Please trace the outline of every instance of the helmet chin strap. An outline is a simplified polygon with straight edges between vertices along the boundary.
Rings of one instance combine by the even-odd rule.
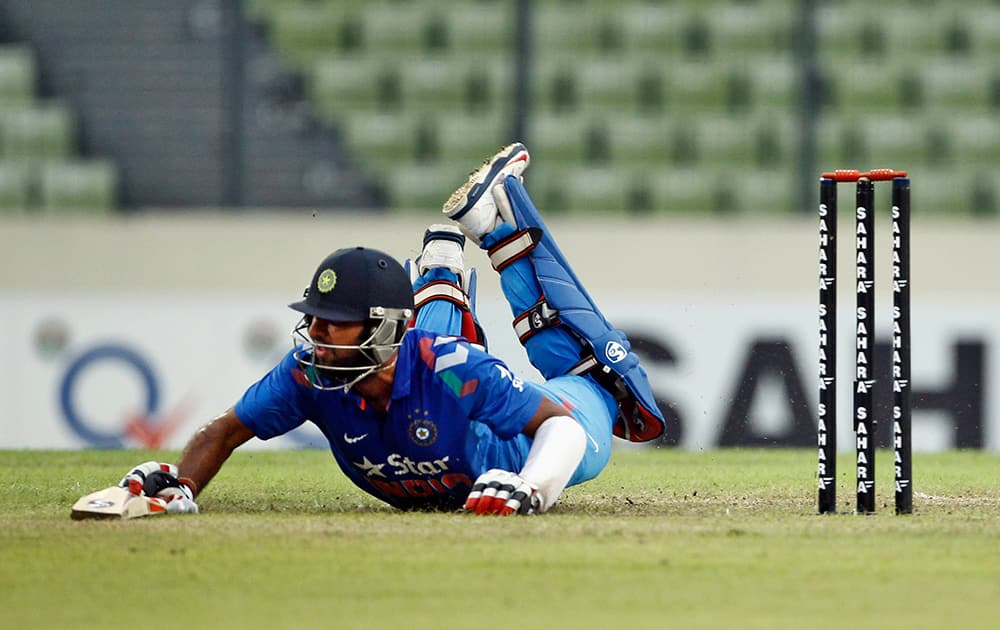
[[[317,343],[308,334],[310,320],[307,316],[302,318],[293,330],[294,357],[305,373],[309,382],[314,388],[324,391],[348,391],[359,382],[372,374],[389,369],[395,365],[395,355],[407,331],[404,320],[381,318],[367,339],[356,345],[338,345]],[[363,358],[368,359],[368,365],[323,365],[316,363],[315,352],[316,347],[335,349],[357,350]],[[396,335],[402,325],[401,334]]]

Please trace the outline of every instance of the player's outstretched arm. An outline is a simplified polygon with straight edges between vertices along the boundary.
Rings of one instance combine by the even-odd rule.
[[[565,488],[583,457],[586,447],[586,433],[576,420],[570,416],[564,407],[544,398],[531,421],[525,427],[523,432],[534,438],[524,466],[518,473],[496,469],[489,470],[478,477],[465,503],[465,510],[479,514],[530,514],[544,512],[554,504]]]
[[[120,482],[119,486],[126,489],[133,495],[145,497],[161,506],[159,510],[171,513],[196,513],[200,510],[194,498],[215,475],[232,452],[254,435],[236,416],[234,410],[230,409],[201,428],[186,445],[178,465],[153,461],[145,462],[134,467]]]
[[[235,449],[253,437],[254,433],[239,420],[232,407],[197,431],[184,448],[177,466],[180,479],[191,486],[194,494],[198,494],[216,474]]]

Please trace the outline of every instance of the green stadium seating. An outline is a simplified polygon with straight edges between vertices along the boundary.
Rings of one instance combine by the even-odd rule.
[[[513,56],[515,7],[513,3],[499,2],[485,2],[481,0],[460,2],[450,2],[444,14],[452,50],[459,54],[492,54]]]
[[[987,58],[996,59],[1000,52],[1000,4],[993,2],[992,4],[976,7],[974,11],[968,11],[968,22],[973,54],[982,59]]]
[[[910,117],[895,115],[873,115],[852,117],[844,115],[824,118],[819,127],[819,160],[825,170],[840,168],[890,168],[905,169],[915,164],[926,164],[928,160],[927,145],[927,135],[921,122]]]
[[[537,165],[532,167],[524,178],[533,198],[543,213],[570,212],[574,214],[622,214],[629,210],[629,193],[630,189],[629,172],[625,169],[612,166],[603,167],[570,165],[555,165],[539,160]]]
[[[618,4],[595,0],[540,0],[532,4],[534,66],[530,67],[531,113],[525,124],[535,162],[529,176],[533,194],[548,210],[574,212],[800,212],[792,206],[800,147],[801,60],[795,52],[801,5],[785,0],[627,0]],[[317,112],[340,128],[353,155],[381,178],[394,207],[438,206],[477,161],[511,139],[515,50],[515,4],[485,0],[373,1],[250,0],[255,15],[281,22],[279,45],[292,47],[304,65]],[[818,65],[827,87],[819,120],[816,162],[820,168],[889,166],[920,169],[995,169],[1000,148],[996,117],[1000,104],[1000,3],[990,0],[888,0],[875,6],[865,0],[833,0],[816,6]],[[947,212],[990,214],[996,178],[980,174],[963,198]]]
[[[715,58],[723,60],[745,59],[749,55],[768,57],[784,56],[792,52],[793,34],[799,9],[795,2],[785,4],[725,3],[706,11],[706,20],[710,32],[712,53]]]
[[[420,123],[420,115],[401,113],[383,113],[363,111],[340,116],[340,124],[345,142],[354,157],[359,158],[363,163],[374,166],[390,164],[414,159],[417,152],[416,147],[417,133]]]
[[[27,47],[15,45],[2,45],[0,49],[0,106],[21,105],[29,104],[34,100],[36,76],[35,58]]]
[[[376,174],[376,179],[384,191],[390,206],[400,211],[417,211],[433,219],[433,212],[440,209],[453,191],[466,181],[469,171],[476,166],[477,162],[452,160],[433,164],[409,163],[401,163]]]
[[[724,203],[727,199],[716,199],[717,205],[713,210],[718,213],[733,213],[763,215],[768,214],[785,215],[804,210],[795,206],[795,188],[792,184],[795,180],[795,172],[791,169],[751,169],[735,168],[719,174],[719,181],[725,182],[722,187],[726,194],[733,193],[733,210],[729,210]]]
[[[509,113],[499,110],[488,114],[440,112],[437,118],[441,156],[468,161],[467,171],[478,165],[476,160],[482,160],[494,154],[498,148],[507,144],[514,140],[511,136],[512,124]]]
[[[707,214],[713,211],[717,201],[713,199],[713,192],[718,186],[717,177],[711,172],[703,168],[674,168],[666,167],[650,171],[648,179],[652,190],[655,210],[665,214]]]
[[[581,163],[586,159],[586,143],[587,129],[591,122],[588,116],[576,114],[564,114],[549,112],[539,112],[530,119],[528,126],[528,135],[531,139],[531,151],[535,162],[548,164]]]
[[[1000,68],[997,64],[997,59],[988,57],[975,60],[963,59],[937,59],[923,64],[920,70],[920,74],[926,107],[941,110],[972,110],[983,112],[991,109],[996,111],[999,106],[996,81],[1000,80]]]
[[[442,58],[421,58],[405,61],[400,66],[402,82],[402,98],[406,107],[419,109],[462,108],[472,111],[488,111],[505,105],[505,96],[510,94],[512,63],[505,57],[483,59],[456,55]]]
[[[977,116],[947,117],[941,122],[941,126],[952,142],[956,160],[959,165],[966,167],[990,168],[996,170],[1000,164],[1000,120],[990,115]]]
[[[624,28],[621,11],[616,3],[609,3],[598,0],[580,0],[566,3],[548,2],[536,4],[533,15],[535,36],[533,42],[539,57],[543,59],[552,54],[583,53],[614,53],[622,50],[624,46]]]
[[[682,43],[683,27],[689,16],[682,7],[668,4],[657,4],[641,2],[630,2],[621,7],[624,49],[627,55],[647,56],[651,54],[667,56],[673,58],[682,54]]]
[[[375,60],[368,57],[323,57],[315,63],[309,87],[318,112],[324,119],[333,120],[352,111],[398,111],[431,112],[441,109],[464,109],[470,112],[487,112],[510,106],[504,97],[509,94],[511,62],[505,58],[483,60],[459,56],[423,57],[401,60]]]
[[[318,114],[328,120],[336,120],[338,116],[351,111],[370,111],[399,108],[401,96],[401,80],[399,71],[392,64],[364,56],[324,56],[313,63],[311,75],[307,79],[308,90]]]
[[[11,160],[41,160],[66,158],[75,151],[74,132],[74,121],[68,109],[56,102],[11,109],[0,109],[0,150],[5,158]]]
[[[540,109],[568,112],[575,111],[591,111],[609,109],[633,111],[639,109],[639,89],[641,76],[652,71],[645,65],[620,56],[593,56],[585,57],[552,56],[540,61],[534,74],[535,80],[533,92]]]
[[[979,216],[995,218],[1000,215],[1000,176],[994,168],[971,169],[962,167],[950,169],[923,167],[908,170],[911,181],[912,201],[914,216],[947,218],[953,216],[962,217]]]
[[[447,28],[443,16],[446,6],[438,2],[373,2],[365,7],[362,17],[365,45],[380,55],[398,53],[415,53],[438,49],[447,48]]]
[[[509,122],[502,116],[491,116],[448,111],[421,113],[405,112],[397,114],[359,113],[342,119],[345,139],[353,154],[367,164],[378,170],[413,161],[431,163],[446,159],[467,159],[471,168],[477,159],[485,158],[507,141]]]
[[[0,161],[0,214],[8,215],[15,214],[24,214],[31,204],[31,180],[28,166],[22,163]]]
[[[823,71],[831,91],[830,105],[834,111],[853,114],[873,112],[882,112],[886,113],[919,109],[926,105],[924,69],[921,65],[909,62],[887,62],[871,60],[849,62],[827,59]]]
[[[41,165],[38,170],[40,206],[46,212],[67,212],[108,213],[115,207],[117,194],[117,171],[111,163],[103,161],[82,161],[50,162]]]
[[[322,55],[342,50],[351,50],[362,45],[360,8],[352,5],[343,6],[338,3],[323,4],[299,3],[283,7],[275,12],[268,21],[272,41],[280,57],[294,68],[306,67]]]

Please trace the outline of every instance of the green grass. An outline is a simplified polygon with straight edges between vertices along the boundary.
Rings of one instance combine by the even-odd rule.
[[[540,517],[497,519],[455,514],[400,513],[379,504],[348,484],[325,451],[238,452],[202,496],[200,516],[156,516],[125,522],[69,520],[69,507],[80,495],[115,483],[131,465],[153,458],[174,461],[177,454],[128,451],[0,452],[0,628],[102,627],[125,624],[183,628],[459,628],[503,626],[518,628],[876,628],[995,627],[1000,591],[1000,456],[974,451],[915,456],[915,514],[893,516],[888,453],[879,453],[878,515],[849,515],[853,503],[851,459],[840,460],[840,515],[815,515],[815,450],[726,450],[695,453],[665,450],[620,451],[600,479],[567,491],[554,511]]]

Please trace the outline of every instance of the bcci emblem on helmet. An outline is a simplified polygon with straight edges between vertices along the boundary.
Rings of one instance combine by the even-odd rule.
[[[322,293],[328,293],[336,286],[337,280],[337,275],[335,271],[331,269],[324,269],[319,275],[317,279],[317,290]]]

